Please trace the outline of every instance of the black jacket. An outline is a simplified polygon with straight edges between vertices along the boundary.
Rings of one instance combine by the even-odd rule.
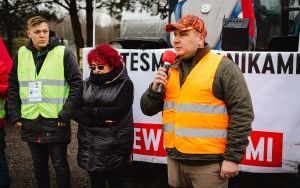
[[[64,56],[64,71],[65,79],[70,87],[68,96],[63,107],[59,114],[59,119],[49,118],[45,118],[40,115],[37,119],[31,120],[21,118],[21,102],[19,94],[19,87],[17,71],[18,67],[18,55],[16,55],[13,66],[11,72],[9,76],[8,103],[8,112],[9,122],[13,124],[18,121],[22,121],[22,129],[21,133],[23,141],[44,143],[57,142],[70,142],[70,126],[69,124],[71,116],[71,110],[73,107],[74,100],[79,90],[82,83],[82,77],[79,68],[78,64],[75,57],[71,51],[65,49]],[[39,52],[33,45],[31,40],[25,47],[31,51],[32,51],[33,56],[36,67],[37,74],[38,74],[49,51],[60,44],[58,39],[54,38],[50,38],[49,44]],[[57,127],[58,121],[64,122],[68,125],[64,127]]]
[[[110,79],[102,82],[97,79],[97,74],[95,77],[92,73],[90,78],[86,79],[83,83],[82,91],[77,98],[73,118],[79,123],[78,132],[78,155],[77,159],[79,166],[80,166],[89,171],[106,171],[119,169],[128,162],[133,146],[133,117],[132,113],[133,93],[133,84],[127,75],[125,69],[121,71],[114,71],[109,73]],[[114,123],[107,123],[106,120],[112,120]]]

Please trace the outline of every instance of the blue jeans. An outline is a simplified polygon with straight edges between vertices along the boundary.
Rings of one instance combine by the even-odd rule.
[[[10,183],[10,179],[8,165],[6,158],[5,151],[5,133],[4,128],[0,128],[0,187],[9,187]]]
[[[28,144],[33,162],[35,171],[35,176],[38,188],[50,188],[50,180],[48,162],[50,156],[52,163],[56,173],[56,188],[70,188],[70,171],[67,159],[67,143],[52,143],[44,144],[28,143]]]

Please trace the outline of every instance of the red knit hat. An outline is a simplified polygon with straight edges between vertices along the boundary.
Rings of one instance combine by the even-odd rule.
[[[104,65],[108,64],[109,65],[115,69],[122,69],[123,65],[123,60],[122,58],[116,50],[109,45],[107,44],[101,44],[103,45],[98,45],[93,49],[89,52],[88,57],[88,62],[90,66],[92,63],[96,63],[98,65]]]

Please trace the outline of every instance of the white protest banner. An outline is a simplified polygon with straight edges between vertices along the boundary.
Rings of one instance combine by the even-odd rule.
[[[295,173],[300,160],[300,98],[298,97],[300,92],[300,54],[286,52],[282,53],[256,52],[217,52],[220,53],[225,53],[238,64],[244,74],[252,99],[255,115],[255,119],[252,125],[253,131],[249,139],[249,144],[246,149],[245,156],[241,165],[241,170],[249,172],[285,173]],[[125,62],[128,73],[134,84],[135,92],[133,108],[135,128],[134,129],[135,136],[134,143],[134,160],[158,163],[166,163],[166,154],[163,147],[163,142],[161,124],[161,112],[151,117],[144,115],[141,111],[139,103],[142,94],[149,86],[159,66],[162,65],[161,56],[164,50],[159,48],[158,50],[119,50]],[[87,64],[87,60],[86,56],[91,48],[83,49],[83,63],[84,77],[88,77],[90,72]]]
[[[253,131],[249,140],[250,142],[246,150],[246,155],[242,163],[240,170],[252,172],[268,172],[272,173],[287,172],[297,172],[297,166],[300,160],[300,130],[299,126],[300,120],[300,100],[299,95],[300,89],[299,85],[300,77],[300,53],[278,52],[255,52],[251,53],[241,52],[229,52],[229,57],[233,59],[238,64],[242,71],[247,82],[252,98],[253,106],[255,114],[255,119],[252,125]]]

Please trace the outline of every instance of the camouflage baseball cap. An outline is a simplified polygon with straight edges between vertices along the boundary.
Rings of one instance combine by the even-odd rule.
[[[165,27],[165,31],[167,32],[171,32],[175,30],[176,29],[184,31],[186,30],[190,30],[194,29],[200,33],[201,36],[202,34],[205,38],[207,34],[207,32],[205,26],[204,21],[199,18],[198,16],[192,15],[185,15],[175,23],[171,23],[166,25]]]

